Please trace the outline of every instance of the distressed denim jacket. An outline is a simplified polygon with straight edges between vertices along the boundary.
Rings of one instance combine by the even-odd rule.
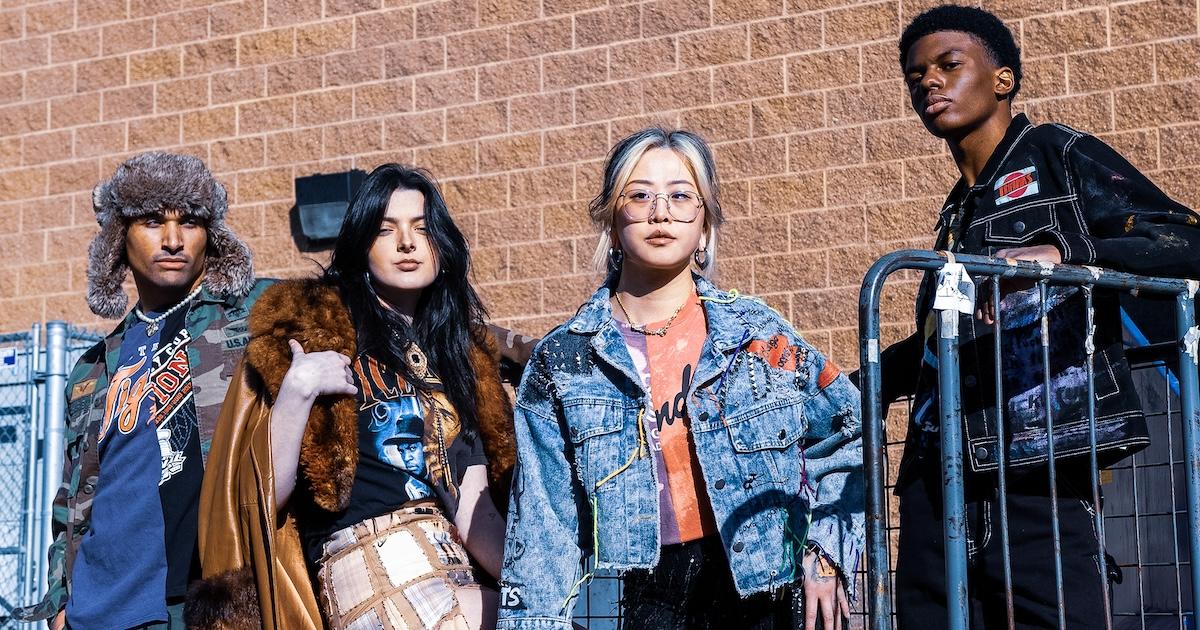
[[[864,539],[864,496],[859,393],[836,367],[794,331],[784,318],[757,299],[721,292],[699,276],[694,279],[707,316],[708,332],[686,400],[697,456],[737,590],[744,596],[781,587],[796,580],[805,542],[814,543],[848,575],[855,571]],[[660,561],[658,475],[639,418],[654,409],[612,316],[609,286],[601,287],[570,321],[551,332],[535,349],[518,390],[515,421],[519,460],[512,488],[501,587],[500,628],[571,628],[570,615],[580,588],[595,569],[653,568]]]

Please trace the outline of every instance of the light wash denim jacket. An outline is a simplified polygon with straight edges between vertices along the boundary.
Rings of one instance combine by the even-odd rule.
[[[780,587],[800,578],[799,562],[805,541],[815,543],[850,576],[856,568],[864,542],[864,498],[859,393],[843,374],[794,331],[784,318],[757,299],[721,292],[700,276],[694,278],[705,309],[709,330],[686,401],[697,455],[737,589],[743,596]],[[590,572],[597,568],[627,569],[656,567],[660,555],[657,473],[639,417],[654,409],[612,316],[609,286],[601,287],[570,321],[548,334],[535,349],[518,390],[515,421],[519,460],[512,488],[501,587],[499,629],[550,628],[569,630],[574,600]]]

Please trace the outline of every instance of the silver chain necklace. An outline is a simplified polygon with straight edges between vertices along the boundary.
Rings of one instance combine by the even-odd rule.
[[[201,292],[203,286],[202,284],[197,287],[182,300],[166,311],[156,317],[152,318],[148,316],[141,310],[140,306],[134,308],[134,314],[138,319],[147,324],[146,329],[146,335],[149,337],[157,333],[160,323],[183,306],[187,304]]]

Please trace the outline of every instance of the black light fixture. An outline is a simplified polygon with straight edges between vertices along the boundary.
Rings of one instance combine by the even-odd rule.
[[[365,171],[354,169],[349,171],[329,174],[318,174],[297,178],[295,182],[295,193],[301,234],[311,242],[327,241],[335,238],[338,234],[350,201],[365,177]]]

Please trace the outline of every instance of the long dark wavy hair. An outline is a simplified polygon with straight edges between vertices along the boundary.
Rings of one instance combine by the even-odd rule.
[[[415,341],[428,358],[430,368],[441,380],[446,396],[455,407],[462,424],[462,433],[474,440],[479,426],[475,404],[476,375],[468,357],[474,335],[481,334],[486,316],[485,308],[468,280],[470,259],[468,242],[450,216],[442,195],[432,176],[424,170],[392,163],[379,166],[366,177],[350,203],[324,277],[338,287],[354,324],[359,351],[368,353],[398,372],[417,387],[429,385],[413,374],[404,358],[409,344]],[[377,237],[391,197],[396,189],[414,190],[423,194],[426,232],[437,258],[440,272],[419,298],[411,325],[395,311],[383,305],[370,280],[368,254]]]

